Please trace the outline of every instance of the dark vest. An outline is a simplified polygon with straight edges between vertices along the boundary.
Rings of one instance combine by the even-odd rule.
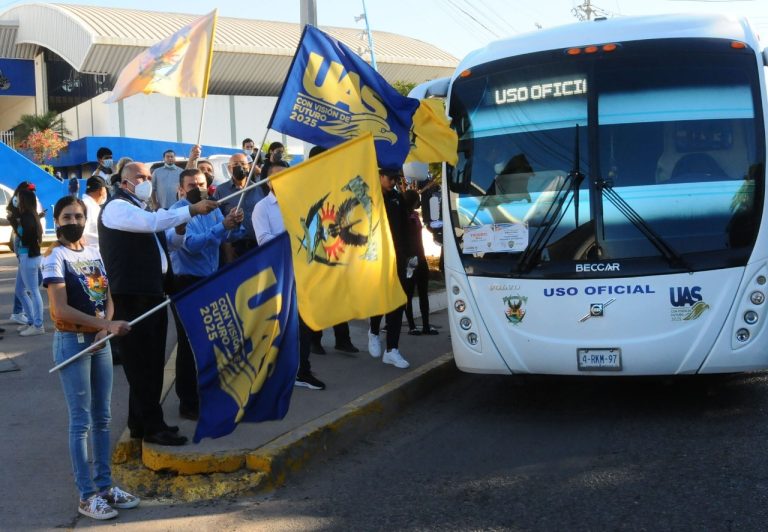
[[[106,271],[111,293],[122,295],[163,295],[166,279],[162,272],[161,256],[153,233],[136,233],[108,228],[103,224],[102,217],[111,201],[127,201],[140,208],[130,196],[120,189],[102,208],[98,221],[99,247]],[[155,233],[165,250],[166,245],[164,232]],[[170,275],[171,264],[168,259],[168,271]]]

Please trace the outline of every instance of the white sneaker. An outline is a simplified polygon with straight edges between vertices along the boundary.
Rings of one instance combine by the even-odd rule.
[[[375,358],[379,358],[382,354],[381,342],[378,335],[373,335],[369,329],[368,334],[368,350],[370,355]]]
[[[32,325],[21,331],[18,335],[26,337],[31,336],[41,335],[45,334],[45,330],[43,326],[37,327]]]
[[[16,329],[17,332],[21,332],[30,327],[32,325],[28,324],[24,324],[26,325],[19,325]]]
[[[404,359],[398,349],[392,349],[385,352],[382,359],[383,363],[393,365],[398,368],[403,369],[408,368],[410,365],[408,361]]]
[[[116,486],[98,495],[106,501],[108,505],[114,508],[125,509],[129,509],[134,508],[140,504],[140,498],[125,491]]]
[[[99,520],[105,520],[117,517],[118,513],[115,509],[110,506],[104,498],[98,495],[94,495],[84,501],[80,501],[78,508],[78,512],[89,517]]]
[[[21,312],[23,313],[12,313],[9,318],[10,321],[17,323],[26,327],[29,322],[29,321],[25,313]]]

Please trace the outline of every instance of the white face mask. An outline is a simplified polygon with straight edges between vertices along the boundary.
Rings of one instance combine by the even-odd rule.
[[[150,199],[152,191],[152,183],[149,181],[146,181],[134,186],[134,193],[138,199],[144,202],[148,201]]]
[[[111,159],[104,159],[101,164],[104,168],[111,169],[113,166],[113,159],[109,158]]]

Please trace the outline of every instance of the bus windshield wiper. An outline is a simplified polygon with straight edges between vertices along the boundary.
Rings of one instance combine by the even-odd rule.
[[[532,269],[535,259],[537,259],[559,225],[572,201],[576,199],[576,222],[578,226],[578,190],[585,176],[580,172],[579,153],[579,128],[578,123],[575,128],[575,153],[573,167],[555,193],[555,198],[543,217],[539,229],[531,242],[519,260],[517,268],[519,273],[527,273]]]
[[[633,208],[614,190],[611,183],[602,179],[595,184],[601,189],[602,197],[605,198],[635,226],[662,255],[667,261],[671,267],[678,268],[683,268],[692,271],[690,267],[676,251],[655,231],[651,227],[641,216],[637,211]]]

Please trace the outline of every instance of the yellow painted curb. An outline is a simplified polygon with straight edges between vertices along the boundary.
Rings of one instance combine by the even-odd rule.
[[[231,454],[169,453],[151,444],[144,443],[141,455],[143,464],[152,471],[171,471],[183,475],[190,475],[214,473],[230,473],[241,469],[245,464],[245,456],[241,454]]]
[[[121,437],[117,443],[112,455],[112,464],[122,464],[135,459],[140,458],[142,450],[142,440],[130,438],[128,429],[125,430]]]
[[[291,431],[252,451],[247,450],[216,454],[169,453],[167,448],[143,443],[140,460],[130,442],[141,443],[124,436],[128,441],[125,445],[129,452],[119,454],[122,462],[115,462],[114,474],[127,489],[148,497],[169,497],[185,501],[196,501],[274,488],[284,484],[287,477],[315,458],[351,444],[361,436],[382,425],[408,404],[451,376],[457,374],[452,355],[447,353],[399,378]]]
[[[168,498],[190,502],[213,499],[247,493],[254,492],[262,488],[265,483],[266,477],[265,473],[251,471],[243,469],[233,473],[219,473],[203,475],[180,475],[159,473],[146,468],[140,460],[131,460],[113,467],[113,475],[119,485],[130,492],[139,494],[144,497],[157,497]]]

